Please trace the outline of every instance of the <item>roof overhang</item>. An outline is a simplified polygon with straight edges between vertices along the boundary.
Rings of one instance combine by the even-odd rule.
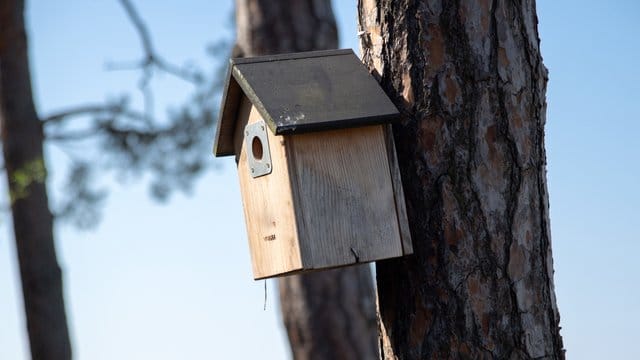
[[[396,119],[399,114],[397,109],[365,67],[351,49],[319,51],[247,58],[231,58],[226,78],[214,147],[214,155],[219,156],[234,155],[233,137],[241,99],[244,94],[256,108],[274,134],[278,135],[311,132],[386,123]]]

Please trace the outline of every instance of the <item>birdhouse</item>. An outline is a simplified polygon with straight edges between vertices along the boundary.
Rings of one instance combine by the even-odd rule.
[[[254,277],[258,279],[367,262],[411,254],[412,249],[401,182],[392,137],[388,126],[399,114],[396,108],[364,66],[351,50],[331,50],[237,59],[231,59],[224,92],[214,147],[215,156],[235,156],[252,259]]]

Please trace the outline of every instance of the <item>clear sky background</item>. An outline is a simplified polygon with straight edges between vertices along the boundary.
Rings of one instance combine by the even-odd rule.
[[[56,227],[57,250],[64,275],[67,310],[76,359],[285,359],[290,355],[279,317],[275,281],[268,281],[268,300],[264,307],[264,283],[253,281],[234,160],[210,158],[221,167],[200,180],[190,196],[176,194],[166,206],[150,200],[144,181],[119,185],[111,178],[100,179],[100,183],[112,187],[101,224],[93,231],[82,232],[64,224]],[[549,69],[548,106],[546,135],[556,289],[565,348],[569,359],[640,359],[640,320],[640,231],[640,109],[640,3],[634,0],[600,1],[537,1],[544,62]],[[67,106],[103,100],[129,91],[141,103],[136,89],[137,73],[104,71],[106,61],[136,60],[141,54],[138,37],[117,1],[28,0],[27,17],[36,105],[41,115]],[[214,63],[205,53],[205,45],[231,35],[232,1],[134,1],[152,32],[157,50],[172,62],[183,64],[191,62],[212,70]],[[7,216],[0,219],[0,359],[28,359],[28,347],[13,239]],[[156,115],[188,98],[190,87],[165,75],[155,79]],[[334,1],[334,9],[339,22],[342,47],[357,48],[355,1]],[[57,148],[47,148],[54,196],[59,193],[68,159]]]

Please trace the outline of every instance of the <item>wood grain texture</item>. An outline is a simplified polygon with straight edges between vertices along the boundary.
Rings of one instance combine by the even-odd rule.
[[[298,243],[298,232],[296,223],[288,165],[283,138],[274,136],[271,131],[267,131],[269,140],[273,171],[269,175],[253,178],[250,173],[247,162],[247,150],[243,139],[244,127],[249,123],[253,123],[261,119],[257,109],[244,97],[241,102],[234,143],[238,156],[238,174],[241,188],[244,212],[251,252],[254,277],[258,279],[301,269],[302,265]]]
[[[268,134],[273,170],[269,175],[253,178],[248,168],[246,143],[244,139],[244,127],[261,119],[257,110],[245,96],[241,101],[234,143],[238,157],[238,172],[242,194],[247,231],[251,250],[254,275],[256,279],[273,276],[367,262],[404,255],[400,222],[397,210],[399,201],[392,181],[384,130],[387,125],[381,125],[297,135],[275,136],[269,129]]]
[[[384,134],[390,172],[391,179],[393,187],[395,204],[399,230],[400,230],[401,242],[403,255],[409,255],[413,253],[413,248],[407,214],[401,175],[399,168],[393,135],[391,125],[386,125],[384,128]]]
[[[318,268],[384,259],[403,255],[395,205],[393,186],[391,180],[382,125],[372,126],[297,135],[285,136],[291,155],[294,183],[294,197],[298,219],[303,222],[300,235],[303,252],[303,263],[305,268]]]

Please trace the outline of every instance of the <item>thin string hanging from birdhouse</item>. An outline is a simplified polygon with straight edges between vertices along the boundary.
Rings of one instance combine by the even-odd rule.
[[[266,311],[267,301],[267,281],[265,278],[264,283],[264,302],[263,311]]]

